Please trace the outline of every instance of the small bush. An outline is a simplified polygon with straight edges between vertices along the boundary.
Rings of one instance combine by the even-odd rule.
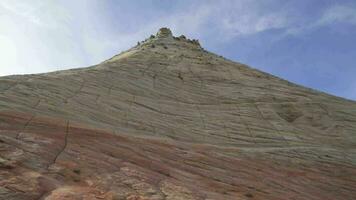
[[[80,174],[81,173],[80,169],[73,169],[73,172],[77,174]]]
[[[187,38],[183,35],[179,36],[180,39],[185,39]]]
[[[245,196],[249,198],[252,198],[253,196],[254,195],[250,193],[246,193]]]
[[[193,39],[192,42],[193,44],[200,45],[199,41],[197,39]]]

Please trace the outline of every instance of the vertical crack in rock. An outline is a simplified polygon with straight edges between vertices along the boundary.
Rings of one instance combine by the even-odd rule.
[[[66,124],[66,127],[64,139],[62,147],[60,150],[55,156],[52,162],[48,165],[47,170],[53,165],[56,164],[57,161],[60,156],[65,150],[67,147],[68,142],[69,128],[69,119]]]
[[[16,138],[17,139],[19,139],[22,132],[26,130],[29,125],[35,117],[35,115],[32,115],[30,118],[25,124],[21,130],[17,133]]]

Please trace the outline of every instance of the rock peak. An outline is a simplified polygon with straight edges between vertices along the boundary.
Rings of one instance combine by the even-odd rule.
[[[173,36],[171,30],[169,28],[163,27],[159,29],[156,35],[158,38],[172,37]]]

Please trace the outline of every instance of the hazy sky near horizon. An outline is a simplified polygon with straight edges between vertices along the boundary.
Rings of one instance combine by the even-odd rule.
[[[356,100],[356,0],[350,0],[223,0],[182,0],[178,1],[162,0],[147,0],[143,1],[123,0],[119,1],[113,0],[64,0],[60,1],[50,0],[0,0],[0,75],[38,73],[94,65],[133,46],[139,41],[143,40],[163,26],[171,28],[175,35],[183,34],[190,38],[199,39],[203,47],[208,50],[233,60],[240,62],[299,84],[350,99]]]

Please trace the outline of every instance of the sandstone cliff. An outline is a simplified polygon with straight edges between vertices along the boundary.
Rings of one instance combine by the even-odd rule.
[[[205,51],[196,40],[191,40],[184,37],[174,37],[169,29],[165,28],[131,49],[95,66],[43,74],[0,77],[0,199],[153,199],[157,200],[200,199],[272,199],[319,200],[329,199],[352,200],[356,198],[356,103],[296,85],[289,82]]]

